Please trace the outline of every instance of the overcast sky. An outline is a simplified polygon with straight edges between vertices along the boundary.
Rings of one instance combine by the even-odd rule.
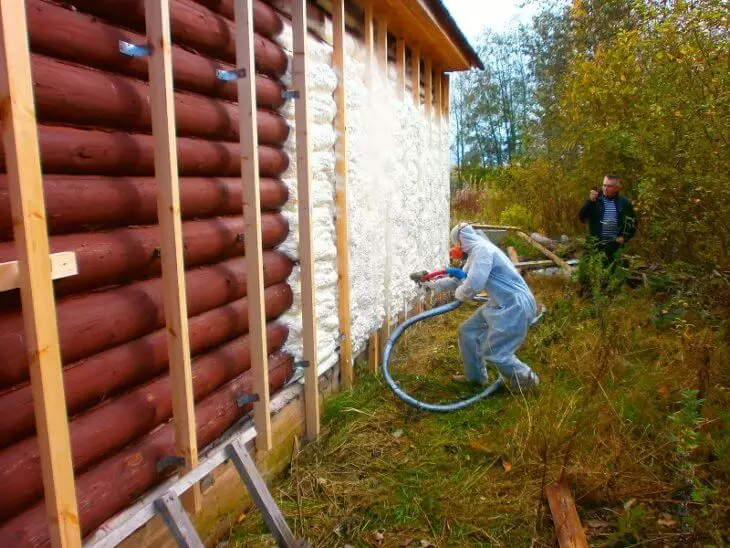
[[[496,30],[502,30],[514,19],[527,22],[535,11],[535,4],[523,8],[519,7],[526,3],[525,0],[443,0],[451,14],[473,46],[480,32],[486,27]]]

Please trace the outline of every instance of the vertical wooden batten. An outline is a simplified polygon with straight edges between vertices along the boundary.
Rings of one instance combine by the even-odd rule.
[[[435,93],[434,102],[434,115],[436,119],[436,124],[439,131],[439,136],[441,136],[440,131],[442,127],[442,116],[443,112],[442,97],[442,73],[437,70],[435,75],[434,88]]]
[[[447,128],[450,124],[449,115],[451,107],[451,84],[448,74],[444,74],[443,82],[444,86],[443,99],[443,110],[442,115],[446,120]]]
[[[433,111],[433,106],[432,102],[433,96],[433,75],[432,62],[430,59],[426,59],[424,65],[424,75],[425,101],[425,111],[427,118],[431,118]]]
[[[253,415],[257,434],[256,443],[257,451],[270,452],[272,445],[268,367],[268,350],[266,336],[266,325],[264,291],[259,167],[258,156],[257,114],[255,81],[253,0],[236,0],[235,6],[237,71],[245,71],[237,81],[241,154],[241,182],[242,188],[245,253],[247,276],[247,286],[249,325],[249,336],[251,343],[252,392],[259,398],[254,403]]]
[[[379,67],[378,69],[383,80],[383,84],[386,85],[388,80],[388,42],[387,38],[388,30],[388,21],[386,17],[380,17],[377,19],[376,48],[376,54]]]
[[[363,29],[365,48],[366,70],[366,84],[369,90],[371,88],[373,79],[375,59],[374,40],[374,23],[373,6],[371,0],[365,0]]]
[[[1,1],[0,6],[0,75],[2,99],[2,126],[14,236],[19,268],[21,301],[45,498],[45,507],[52,546],[59,547],[81,547],[81,539],[62,373],[55,303],[52,283],[47,228],[29,50],[25,1]]]
[[[412,66],[412,94],[414,105],[417,109],[420,109],[420,82],[421,78],[420,71],[420,52],[418,47],[412,47],[411,52],[412,56],[411,60]]]
[[[292,77],[294,88],[299,94],[295,102],[297,177],[299,236],[299,257],[302,309],[302,330],[304,358],[308,363],[305,380],[306,437],[311,440],[318,438],[320,426],[319,418],[318,363],[317,354],[313,249],[312,218],[311,143],[309,133],[309,119],[307,89],[307,37],[306,0],[294,0],[292,8],[293,41],[294,45]]]
[[[178,171],[171,49],[169,0],[146,0],[145,7],[147,37],[151,50],[148,66],[150,87],[150,101],[154,147],[155,178],[158,191],[158,216],[161,235],[161,255],[164,304],[172,395],[173,417],[175,428],[176,450],[185,461],[181,471],[188,472],[198,465],[198,455],[188,325]],[[184,495],[188,511],[198,512],[201,508],[200,487],[196,485]]]
[[[334,0],[332,6],[333,28],[333,65],[338,81],[335,96],[337,111],[335,121],[336,136],[335,149],[336,203],[336,232],[338,263],[338,312],[340,328],[340,359],[341,381],[344,388],[349,389],[354,381],[352,350],[350,304],[349,241],[348,202],[347,198],[348,184],[347,135],[345,66],[345,0]]]
[[[377,65],[383,88],[387,88],[388,84],[388,60],[387,21],[384,17],[378,19],[377,24],[376,49],[376,53],[378,61]],[[390,255],[386,256],[386,268],[384,284],[385,288],[385,316],[379,337],[378,352],[381,354],[390,335],[391,329],[391,310],[390,287],[390,276],[391,266]],[[390,246],[390,201],[386,196],[385,203],[386,213],[385,236],[385,245]],[[388,97],[387,93],[378,99],[384,101],[388,101]]]
[[[402,38],[397,38],[396,47],[396,61],[397,83],[397,95],[401,101],[405,101],[406,91],[406,69],[405,40]]]

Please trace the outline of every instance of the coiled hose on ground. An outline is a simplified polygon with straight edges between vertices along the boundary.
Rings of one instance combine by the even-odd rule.
[[[456,402],[445,404],[434,404],[420,401],[410,395],[400,388],[391,375],[389,370],[391,357],[395,343],[406,330],[413,325],[426,319],[450,312],[458,308],[462,304],[458,299],[449,303],[421,313],[407,320],[395,329],[386,343],[382,358],[382,372],[387,384],[395,394],[399,398],[407,404],[420,410],[444,413],[463,409],[491,395],[504,385],[504,381],[500,375],[496,381],[474,396]]]

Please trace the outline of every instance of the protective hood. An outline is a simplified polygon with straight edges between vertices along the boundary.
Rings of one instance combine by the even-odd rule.
[[[450,235],[452,244],[461,248],[468,253],[472,250],[479,241],[485,238],[484,236],[480,236],[473,228],[472,226],[467,223],[458,223],[452,230]]]

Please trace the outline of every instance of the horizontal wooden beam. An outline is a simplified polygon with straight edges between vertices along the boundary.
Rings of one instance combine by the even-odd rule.
[[[51,279],[55,280],[69,277],[78,274],[78,267],[75,252],[59,252],[50,255],[51,269]],[[0,262],[0,292],[12,290],[20,287],[20,266],[18,261]]]

